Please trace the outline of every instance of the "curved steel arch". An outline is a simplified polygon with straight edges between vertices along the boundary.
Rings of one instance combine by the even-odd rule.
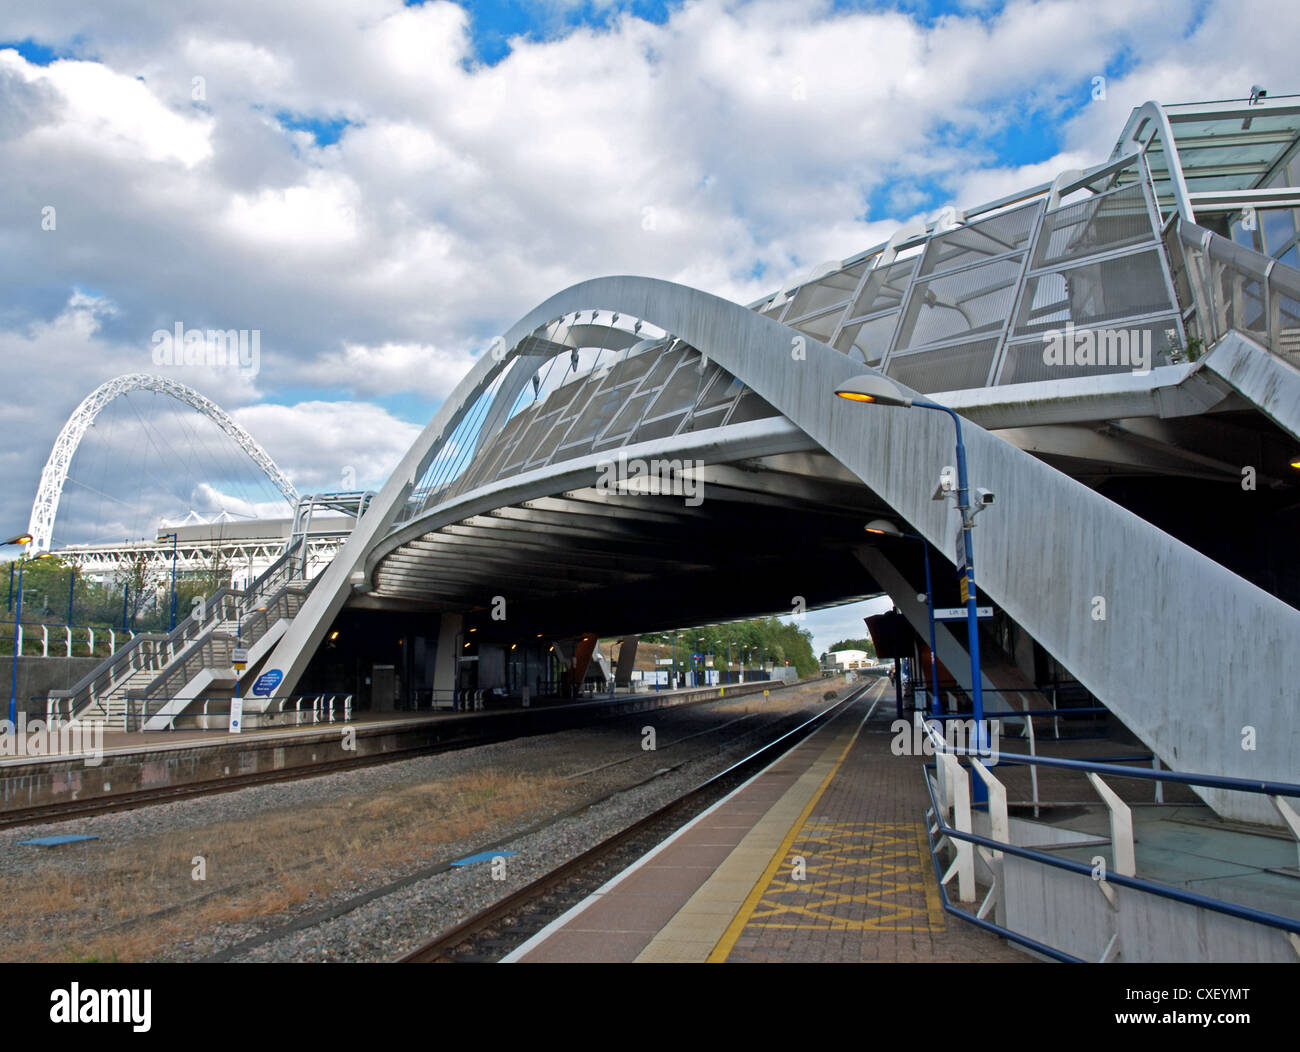
[[[35,549],[49,552],[57,510],[70,465],[81,440],[101,410],[114,399],[133,390],[146,390],[167,395],[192,407],[213,421],[222,431],[235,440],[292,505],[299,499],[297,490],[255,439],[216,404],[188,386],[170,378],[148,374],[127,374],[107,381],[85,398],[69,417],[58,435],[44,468],[32,510],[29,527]]]
[[[1300,613],[1198,552],[969,420],[962,428],[973,482],[998,493],[997,511],[982,519],[974,537],[979,586],[1172,766],[1250,777],[1288,778],[1300,746],[1300,725],[1288,714],[1300,672],[1300,651],[1291,644],[1300,627]],[[422,471],[462,413],[509,362],[526,336],[551,319],[594,306],[644,320],[681,338],[742,381],[848,469],[953,562],[954,512],[929,496],[942,467],[953,460],[953,429],[945,414],[886,407],[864,407],[833,397],[834,386],[867,368],[827,345],[746,308],[701,291],[651,278],[613,277],[584,281],[549,298],[515,324],[505,338],[505,356],[482,355],[419,437],[277,646],[269,663],[286,673],[276,695],[289,693],[352,589],[367,587],[367,557],[381,542]],[[1223,660],[1190,625],[1226,625],[1267,660]],[[1265,811],[1213,791],[1205,793],[1224,813],[1269,822]],[[1245,754],[1230,729],[1247,723],[1258,728],[1257,752]],[[1205,709],[1179,711],[1186,699],[1216,698],[1211,735]],[[1092,597],[1106,596],[1107,619],[1090,617]]]

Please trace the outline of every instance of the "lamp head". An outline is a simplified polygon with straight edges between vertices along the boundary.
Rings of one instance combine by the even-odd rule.
[[[902,407],[911,407],[912,399],[904,393],[900,387],[884,376],[877,374],[862,374],[837,384],[834,391],[837,396],[853,401]]]
[[[886,519],[875,519],[868,523],[864,528],[865,532],[879,536],[897,537],[902,536],[901,530],[892,522]]]

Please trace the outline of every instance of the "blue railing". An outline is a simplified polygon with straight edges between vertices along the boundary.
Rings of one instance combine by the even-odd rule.
[[[927,839],[945,912],[1061,962],[1078,962],[1082,959],[954,905],[949,898],[938,855],[941,841],[946,838],[1035,862],[1097,880],[1092,866],[954,827],[946,821],[947,807],[941,807],[935,796],[935,780],[930,774],[939,772],[937,762],[925,766],[925,784],[931,807],[927,815]],[[1249,779],[1230,776],[1185,773],[1128,766],[1113,762],[1145,758],[1136,756],[1098,757],[1087,760],[1070,760],[996,751],[990,754],[949,745],[932,731],[928,732],[936,750],[957,757],[989,758],[989,764],[1055,768],[1082,773],[1131,778],[1203,788],[1300,799],[1300,784],[1264,779]],[[1102,882],[1139,891],[1191,907],[1203,909],[1285,932],[1293,937],[1300,936],[1300,920],[1122,873],[1108,872]]]

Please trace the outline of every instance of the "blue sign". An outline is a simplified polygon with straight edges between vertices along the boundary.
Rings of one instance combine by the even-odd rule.
[[[278,669],[271,669],[258,677],[252,688],[252,695],[260,697],[269,697],[272,692],[280,683],[283,679],[283,672]]]

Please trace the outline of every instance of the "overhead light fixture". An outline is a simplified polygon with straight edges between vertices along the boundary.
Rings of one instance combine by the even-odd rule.
[[[890,406],[907,407],[912,406],[912,399],[903,393],[902,389],[887,378],[878,374],[862,374],[836,385],[834,394],[851,401],[864,402]]]
[[[882,536],[899,537],[903,535],[900,529],[892,522],[886,519],[875,519],[868,523],[864,528],[865,532],[875,535]]]
[[[34,538],[32,535],[25,533],[12,538],[5,542],[6,545],[25,545],[31,543]]]

